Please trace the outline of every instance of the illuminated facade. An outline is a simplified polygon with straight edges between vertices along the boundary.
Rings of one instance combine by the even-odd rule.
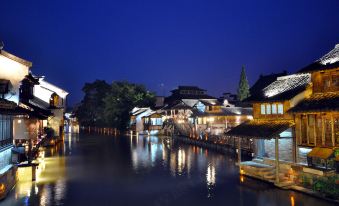
[[[334,159],[337,153],[335,149],[339,146],[339,44],[337,44],[334,49],[315,62],[300,70],[299,73],[309,73],[311,76],[311,95],[300,103],[289,112],[295,116],[296,127],[296,140],[298,147],[298,162],[302,164],[307,164],[311,167],[316,168],[335,169],[335,163]]]
[[[252,161],[239,163],[241,164],[240,171],[244,174],[276,183],[277,185],[291,181],[292,179],[288,172],[291,167],[296,161],[296,144],[294,136],[295,127],[294,118],[288,111],[311,94],[309,84],[311,79],[309,74],[296,74],[277,77],[277,79],[269,84],[263,87],[253,95],[246,100],[253,103],[253,120],[244,123],[230,130],[227,134],[238,138],[238,143],[239,149],[244,139],[252,139],[254,143],[255,147],[254,159]],[[239,158],[239,162],[241,161],[240,151],[238,151]]]
[[[29,111],[23,108],[19,107],[19,91],[21,82],[29,73],[29,69],[32,65],[32,63],[17,57],[3,50],[0,50],[0,199],[4,198],[10,189],[15,185],[16,181],[16,173],[17,169],[12,163],[13,132],[13,117],[23,116],[27,115]]]
[[[64,125],[65,123],[64,116],[66,109],[66,103],[68,92],[48,82],[43,78],[45,77],[40,77],[39,80],[39,84],[34,86],[34,96],[41,101],[44,104],[50,105],[47,108],[51,111],[52,115],[48,117],[46,126],[52,128],[54,131],[56,137],[58,137],[62,138],[62,137],[64,130]]]

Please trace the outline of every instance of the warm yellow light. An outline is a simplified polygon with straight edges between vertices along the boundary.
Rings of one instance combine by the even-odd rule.
[[[22,182],[31,181],[32,181],[32,167],[19,167],[18,170],[18,181]]]
[[[240,172],[241,175],[245,174],[245,173],[243,169],[241,169]]]
[[[291,196],[290,198],[291,202],[291,206],[295,206],[295,201],[294,196]]]
[[[0,194],[4,194],[6,190],[6,188],[5,184],[1,183],[0,186]]]
[[[17,120],[18,124],[21,124],[21,119],[19,119]]]
[[[240,180],[242,184],[244,181],[244,176],[240,176]]]

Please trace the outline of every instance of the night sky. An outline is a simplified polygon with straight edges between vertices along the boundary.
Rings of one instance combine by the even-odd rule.
[[[104,79],[110,82],[114,80],[125,80],[145,84],[150,90],[155,91],[160,95],[166,94],[177,85],[196,85],[208,90],[209,94],[217,96],[226,91],[235,92],[238,84],[241,66],[245,65],[250,84],[254,83],[259,75],[286,70],[291,73],[314,61],[333,48],[339,41],[339,0],[314,0],[297,1],[293,0],[275,1],[259,1],[179,0],[123,0],[119,1],[107,0],[39,0],[27,1],[1,0],[0,9],[0,38],[5,44],[5,50],[18,56],[33,62],[32,72],[37,75],[45,75],[47,80],[70,92],[69,101],[70,105],[80,101],[82,96],[81,88],[85,82],[90,82],[96,79]],[[165,84],[162,90],[160,84]]]

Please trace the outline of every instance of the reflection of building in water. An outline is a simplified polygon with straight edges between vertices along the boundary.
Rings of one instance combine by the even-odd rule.
[[[177,160],[178,170],[178,174],[180,175],[182,174],[185,167],[186,160],[185,157],[185,151],[181,148],[179,148],[178,153]]]
[[[216,182],[216,173],[215,166],[210,164],[211,165],[208,165],[206,176],[207,185],[210,186],[214,186]]]
[[[141,136],[131,136],[131,143],[130,141],[131,146],[130,146],[132,158],[132,165],[135,171],[136,170],[140,169],[140,167],[147,168],[153,166],[155,165],[153,165],[156,161],[157,153],[161,153],[162,148],[163,150],[162,144],[159,143],[159,139],[156,137],[146,137],[148,138]]]

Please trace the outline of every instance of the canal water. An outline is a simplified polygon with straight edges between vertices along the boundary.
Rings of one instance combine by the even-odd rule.
[[[309,206],[332,205],[331,203],[296,192],[278,189],[269,184],[245,177],[239,177],[237,168],[234,159],[227,155],[194,146],[181,143],[163,137],[136,137],[122,136],[118,137],[80,134],[81,135],[66,136],[63,144],[45,151],[45,158],[39,169],[39,174],[36,182],[19,182],[9,195],[0,205],[93,205],[150,205],[173,205],[177,206],[186,205],[261,205],[280,205],[284,206],[291,205],[305,205]]]

